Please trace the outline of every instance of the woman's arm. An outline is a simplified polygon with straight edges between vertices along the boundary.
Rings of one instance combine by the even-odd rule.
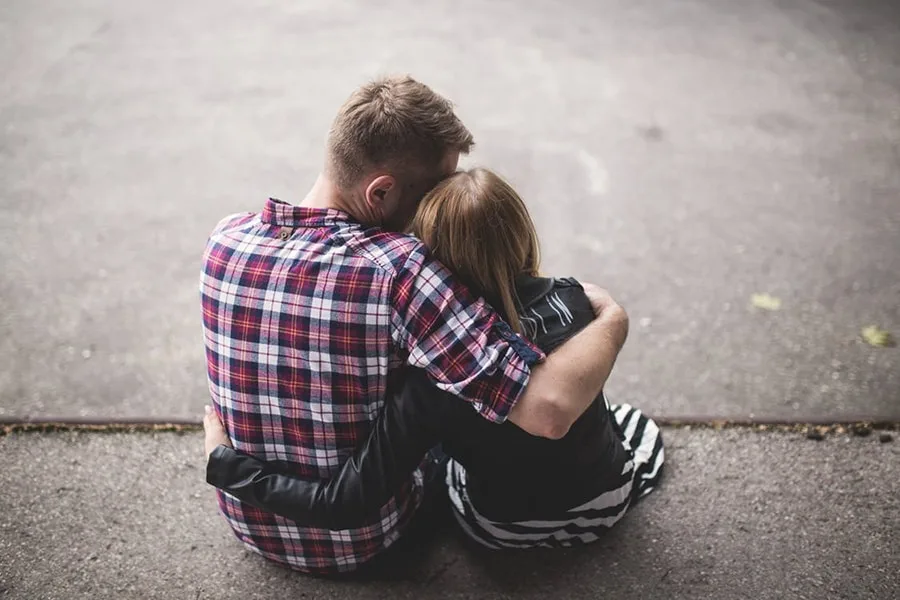
[[[207,482],[249,504],[295,521],[300,525],[339,530],[364,526],[378,519],[380,509],[410,481],[410,475],[422,461],[427,451],[439,443],[451,431],[469,418],[481,419],[469,404],[450,394],[437,390],[423,370],[410,369],[398,395],[388,398],[366,441],[345,463],[338,474],[326,481],[310,480],[286,474],[279,463],[267,462],[223,445],[216,446],[209,455],[207,470]]]

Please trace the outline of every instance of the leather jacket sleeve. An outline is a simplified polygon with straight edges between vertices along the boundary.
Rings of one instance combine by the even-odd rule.
[[[249,504],[292,520],[303,526],[320,527],[337,530],[360,527],[378,520],[380,510],[410,479],[410,475],[422,461],[425,454],[451,432],[460,422],[470,418],[481,419],[469,403],[436,388],[422,369],[410,369],[398,394],[387,400],[367,439],[344,464],[338,474],[327,480],[310,480],[283,473],[285,468],[276,462],[268,462],[224,446],[217,447],[210,456],[207,466],[207,482]]]

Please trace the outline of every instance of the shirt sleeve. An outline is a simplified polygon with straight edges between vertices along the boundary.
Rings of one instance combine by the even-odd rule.
[[[391,327],[393,340],[399,349],[408,353],[407,364],[424,370],[438,388],[470,402],[483,417],[497,423],[504,422],[530,379],[530,367],[546,358],[544,353],[529,341],[514,333],[511,329],[483,299],[476,298],[440,263],[431,257],[423,245],[414,250],[395,278],[391,306]]]

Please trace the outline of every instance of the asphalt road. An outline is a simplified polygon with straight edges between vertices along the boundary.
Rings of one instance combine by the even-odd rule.
[[[0,417],[195,418],[206,398],[197,288],[200,255],[209,229],[227,213],[260,208],[267,195],[299,201],[320,165],[323,136],[337,106],[356,85],[377,73],[409,72],[455,99],[479,146],[469,162],[494,167],[509,178],[527,199],[542,233],[547,273],[572,274],[609,287],[628,307],[635,327],[609,388],[612,398],[638,405],[655,415],[794,419],[867,417],[900,420],[900,348],[877,349],[860,342],[860,328],[873,324],[900,335],[900,4],[870,0],[616,2],[611,0],[485,2],[165,0],[149,3],[102,0],[3,0],[0,11]],[[754,292],[780,297],[781,309],[771,313],[749,307]]]
[[[203,480],[202,439],[199,434],[91,434],[13,435],[0,438],[4,466],[0,474],[0,595],[5,600],[156,599],[225,600],[312,599],[531,599],[557,597],[575,600],[657,598],[676,600],[841,600],[884,600],[900,597],[900,443],[880,443],[877,435],[864,438],[836,435],[815,443],[798,434],[666,429],[667,461],[664,483],[599,541],[580,550],[496,553],[479,551],[462,542],[461,533],[449,528],[421,547],[415,559],[375,582],[337,583],[310,578],[279,568],[244,550],[217,512],[213,491]]]

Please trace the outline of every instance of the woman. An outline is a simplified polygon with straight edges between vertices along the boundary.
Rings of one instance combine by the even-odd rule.
[[[510,423],[495,425],[480,417],[470,405],[433,387],[424,372],[411,370],[401,389],[389,393],[385,407],[367,439],[335,477],[326,481],[307,481],[286,473],[277,463],[268,463],[230,449],[227,437],[212,413],[204,420],[209,446],[219,444],[210,454],[206,480],[243,501],[308,525],[338,530],[364,525],[409,477],[429,450],[440,444],[450,460],[438,460],[455,517],[470,538],[490,548],[515,548],[569,546],[595,541],[601,531],[615,524],[636,500],[654,490],[665,457],[659,427],[639,411],[627,405],[610,407],[602,393],[560,441],[533,437]],[[411,228],[434,254],[475,292],[479,292],[517,332],[528,337],[548,353],[583,328],[595,317],[578,281],[540,277],[537,233],[523,201],[505,181],[487,169],[474,169],[445,179],[423,199]]]

